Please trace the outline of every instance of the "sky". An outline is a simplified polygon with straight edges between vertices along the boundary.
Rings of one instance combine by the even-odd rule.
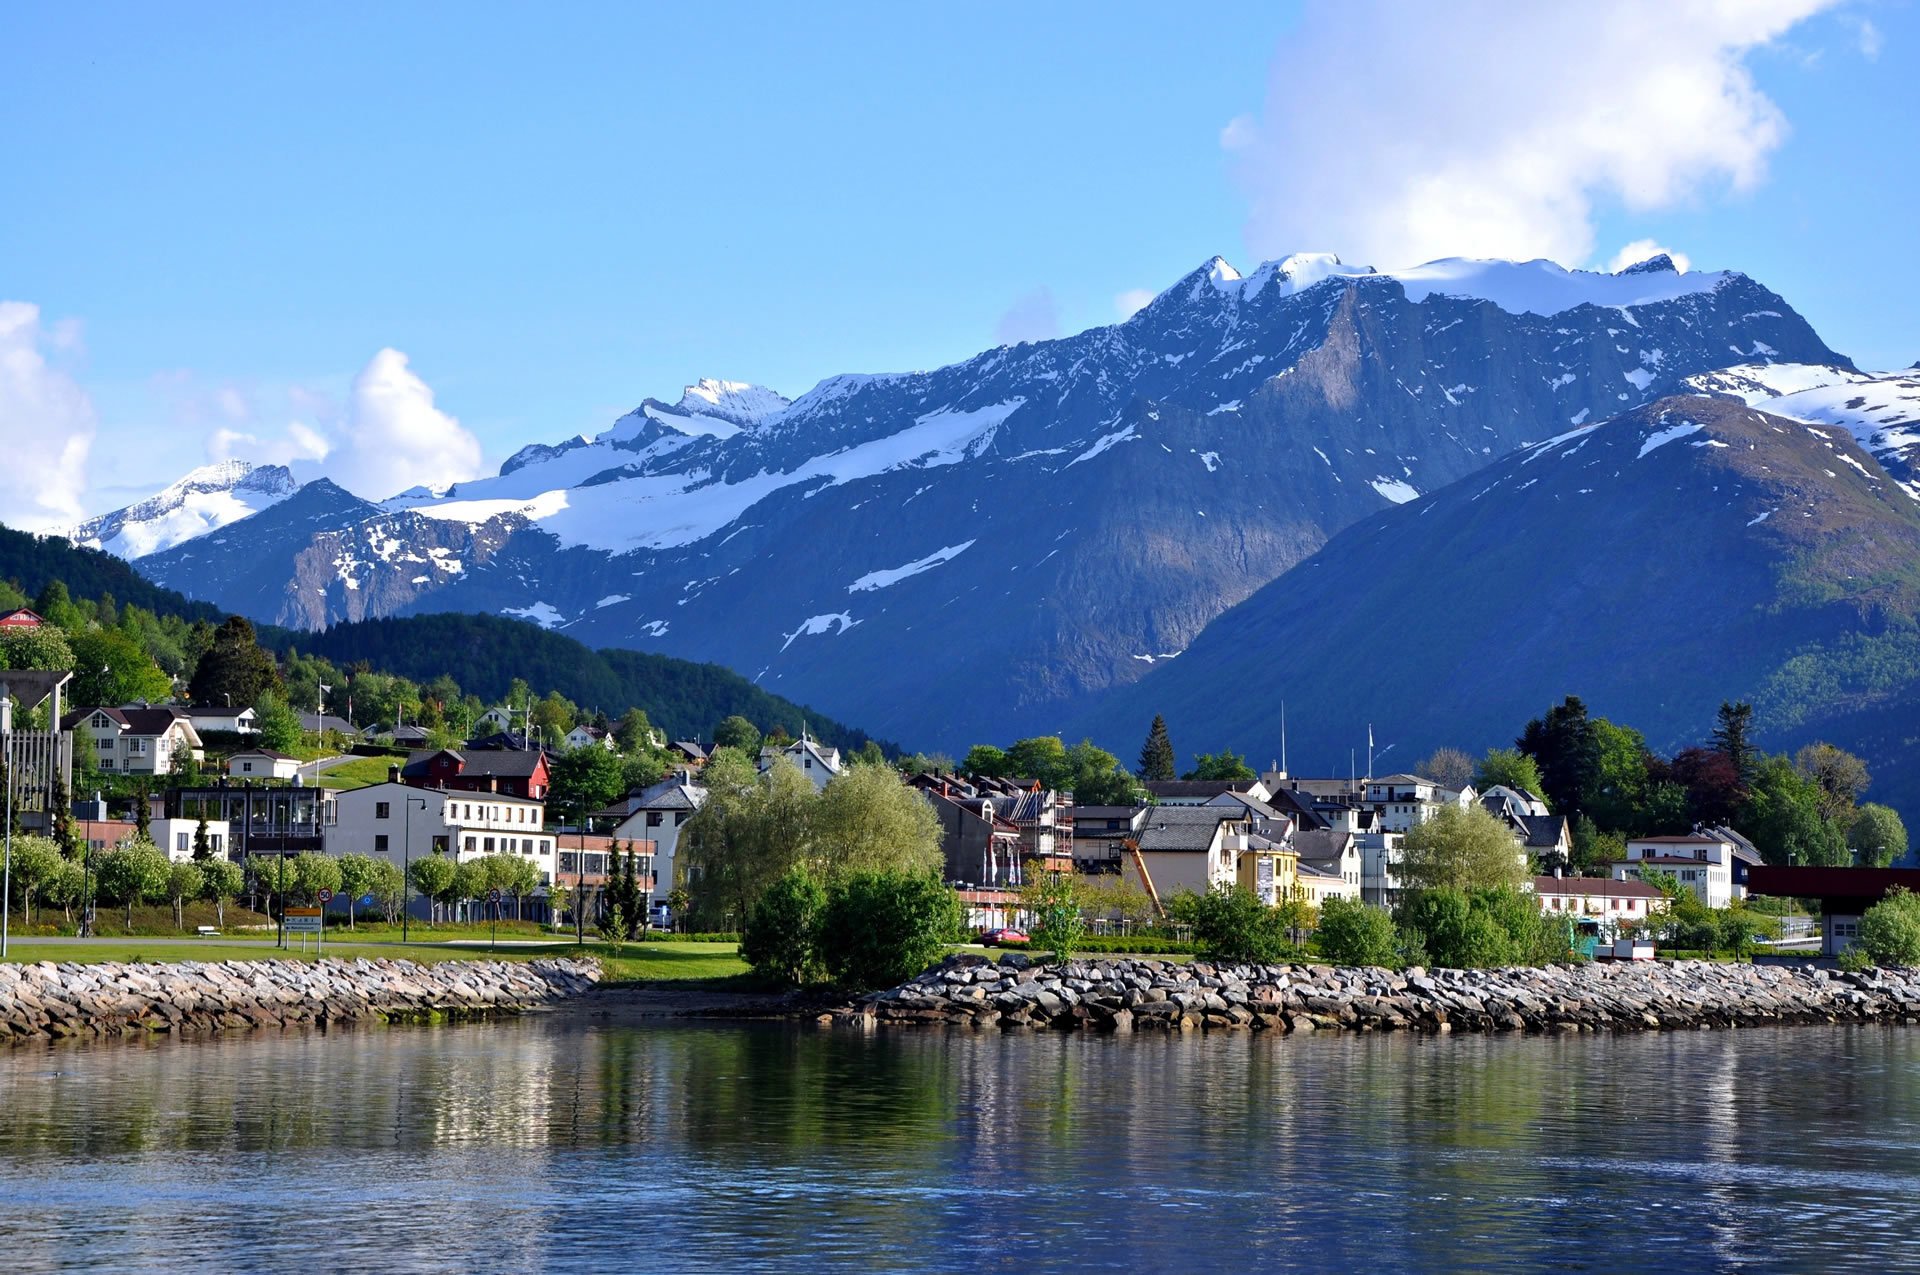
[[[1600,7],[1486,2],[1161,5],[329,5],[325,7],[20,3],[0,7],[0,471],[0,522],[44,528],[124,505],[214,458],[291,462],[369,497],[486,474],[521,445],[600,431],[647,396],[670,400],[701,376],[756,382],[795,396],[832,373],[938,367],[997,344],[1112,324],[1216,252],[1242,268],[1301,250],[1389,268],[1452,255],[1535,257],[1605,269],[1665,247],[1700,269],[1739,268],[1779,292],[1862,367],[1920,361],[1920,252],[1914,251],[1912,133],[1920,114],[1920,14],[1913,0],[1620,0]]]

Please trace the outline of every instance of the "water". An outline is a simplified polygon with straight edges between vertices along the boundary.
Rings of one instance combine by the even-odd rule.
[[[8,1271],[174,1267],[264,1270],[981,1270],[1488,1269],[1633,1270],[1899,1268],[1915,1264],[1909,1238],[1920,1219],[1920,1030],[1843,1028],[1623,1037],[1114,1037],[898,1032],[869,1037],[782,1026],[617,1025],[567,1013],[499,1023],[16,1048],[0,1054],[0,1228]]]

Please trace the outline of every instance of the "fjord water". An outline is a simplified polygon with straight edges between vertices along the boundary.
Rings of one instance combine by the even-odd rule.
[[[876,1035],[774,1025],[616,1025],[562,1012],[491,1024],[24,1047],[0,1053],[0,1222],[8,1268],[446,1269],[1007,1270],[1894,1268],[1909,1264],[1920,1210],[1920,1032],[1891,1028],[1799,1029],[1622,1037],[1045,1036],[902,1031]]]

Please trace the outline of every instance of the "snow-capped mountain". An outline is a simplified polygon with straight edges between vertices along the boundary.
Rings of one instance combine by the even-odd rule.
[[[198,467],[154,496],[130,506],[93,518],[61,533],[78,545],[104,550],[130,560],[157,553],[257,513],[286,499],[299,487],[286,466],[256,466],[243,460],[229,460]]]
[[[1876,777],[1875,800],[1920,801],[1920,745],[1912,729],[1920,704],[1920,506],[1884,471],[1850,424],[1797,422],[1722,396],[1675,395],[1525,449],[1420,500],[1365,518],[1213,623],[1181,659],[1107,695],[1061,725],[1125,753],[1160,713],[1183,754],[1229,748],[1264,763],[1281,753],[1280,706],[1286,706],[1290,760],[1299,774],[1346,774],[1352,748],[1363,762],[1371,725],[1379,771],[1403,770],[1434,748],[1506,746],[1528,719],[1575,692],[1597,713],[1638,728],[1661,751],[1704,741],[1722,699],[1752,701],[1762,739],[1771,750],[1826,737],[1865,754]]]
[[[373,615],[458,609],[524,615],[592,642],[720,661],[886,735],[949,746],[1057,724],[1066,705],[1178,654],[1215,617],[1364,516],[1448,484],[1521,447],[1685,388],[1685,378],[1731,365],[1780,361],[1848,367],[1782,299],[1740,273],[1680,273],[1663,257],[1614,275],[1565,270],[1548,262],[1445,261],[1394,274],[1357,269],[1326,255],[1299,254],[1243,275],[1214,257],[1124,323],[1062,339],[1000,348],[930,372],[835,376],[791,402],[754,387],[703,381],[671,405],[650,399],[597,436],[522,449],[494,477],[367,507],[338,492],[264,511],[235,536],[206,537],[141,562],[156,580],[281,623],[313,627]]]
[[[1807,422],[1840,425],[1849,429],[1861,447],[1872,454],[1916,499],[1920,499],[1920,367],[1886,373],[1868,373],[1841,366],[1787,364],[1736,366],[1687,378],[1688,385],[1708,393],[1729,395],[1773,414]]]

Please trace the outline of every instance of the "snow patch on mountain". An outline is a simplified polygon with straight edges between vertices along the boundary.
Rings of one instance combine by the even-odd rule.
[[[977,541],[970,539],[959,544],[941,548],[924,557],[898,567],[873,571],[862,576],[848,586],[848,593],[880,590],[949,561],[971,547]]]
[[[1636,459],[1643,459],[1655,450],[1668,443],[1698,432],[1702,428],[1698,423],[1685,422],[1658,430],[1647,436],[1639,450]]]
[[[1370,485],[1383,497],[1396,504],[1402,504],[1417,499],[1420,494],[1417,489],[1402,479],[1382,477],[1378,477],[1370,481]]]
[[[104,550],[124,559],[136,559],[165,550],[280,503],[300,487],[285,466],[258,466],[243,460],[227,460],[197,468],[148,499],[63,530],[60,534],[80,545]]]
[[[563,623],[566,618],[563,613],[545,601],[537,601],[526,608],[501,608],[501,614],[531,621],[546,629],[552,629]]]
[[[842,612],[812,616],[802,622],[801,626],[786,636],[781,648],[783,652],[800,636],[816,636],[832,633],[836,635],[844,633],[861,622],[853,619],[850,614]]]
[[[1914,370],[1874,373],[1829,365],[1807,364],[1748,365],[1736,366],[1687,378],[1685,384],[1711,395],[1735,397],[1770,414],[1813,424],[1837,426],[1847,429],[1862,448],[1875,456],[1909,494],[1920,500],[1920,373]]]

